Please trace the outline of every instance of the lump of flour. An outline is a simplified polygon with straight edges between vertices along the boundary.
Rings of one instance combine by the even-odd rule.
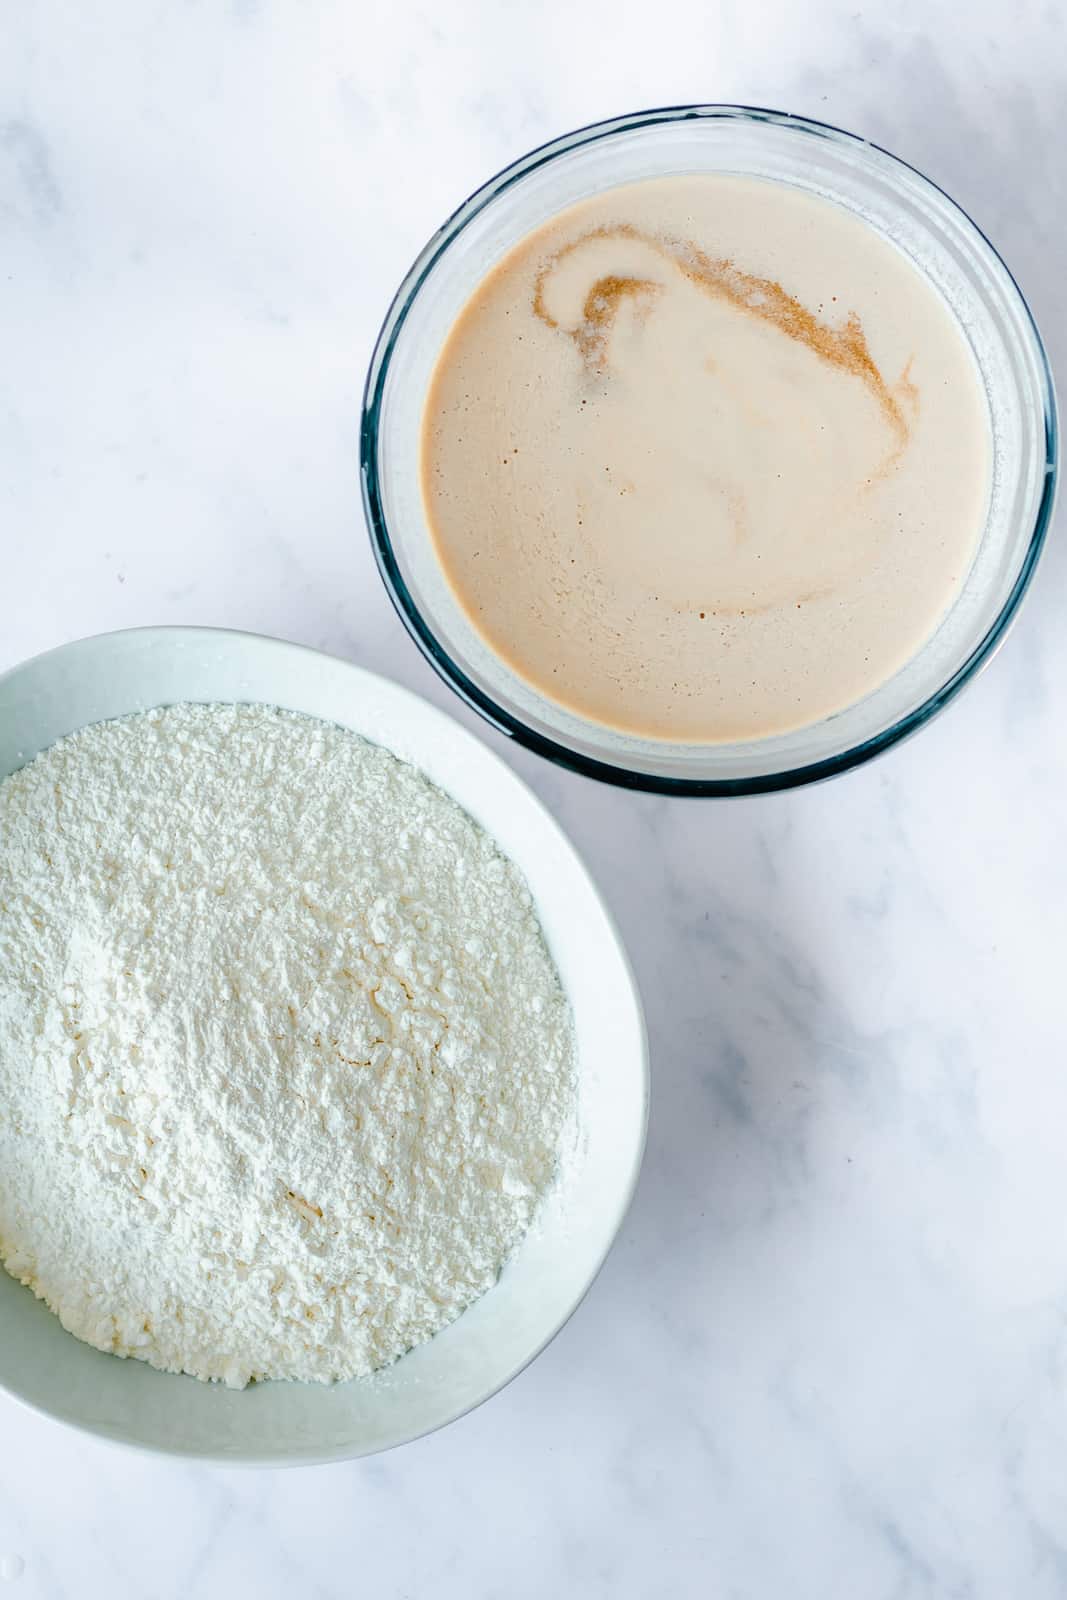
[[[236,1386],[258,1378],[343,1379],[372,1372],[433,1335],[491,1286],[526,1229],[555,1168],[562,1126],[574,1099],[571,1014],[522,877],[473,819],[412,767],[342,729],[264,706],[178,706],[83,729],[0,784],[0,1260],[80,1338],[101,1349]]]

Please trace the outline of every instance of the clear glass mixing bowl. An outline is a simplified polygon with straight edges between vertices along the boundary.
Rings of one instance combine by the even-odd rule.
[[[515,162],[470,197],[427,244],[400,287],[378,339],[368,374],[362,419],[361,466],[365,507],[379,569],[401,618],[431,663],[460,696],[500,730],[565,767],[614,783],[675,794],[731,795],[790,787],[850,769],[926,723],[975,675],[1001,642],[1034,572],[1051,515],[1056,475],[1056,407],[1047,359],[1031,314],[1011,274],[983,234],[951,199],[917,171],[874,145],[831,126],[772,111],[728,105],[658,109],[594,125],[547,144]],[[951,610],[918,655],[878,690],[836,714],[793,732],[737,743],[683,744],[636,737],[584,719],[541,695],[492,652],[461,609],[435,556],[421,497],[418,458],[422,409],[435,361],[452,324],[481,278],[515,243],[559,210],[605,188],[650,177],[708,171],[774,178],[829,198],[859,215],[912,258],[947,299],[971,344],[988,397],[993,439],[993,479],[987,520],[971,570]]]

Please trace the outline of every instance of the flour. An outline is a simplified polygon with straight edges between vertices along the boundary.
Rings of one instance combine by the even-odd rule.
[[[0,786],[0,1260],[80,1338],[101,1349],[240,1387],[253,1378],[341,1379],[372,1372],[440,1330],[489,1287],[526,1230],[554,1170],[562,1125],[573,1100],[573,1044],[570,1014],[523,879],[484,831],[410,765],[340,729],[264,706],[177,706],[86,729],[52,748]]]

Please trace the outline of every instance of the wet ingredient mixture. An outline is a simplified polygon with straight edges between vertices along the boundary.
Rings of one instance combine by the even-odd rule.
[[[989,416],[978,368],[953,313],[923,273],[869,225],[834,203],[775,181],[707,174],[651,180],[606,191],[558,215],[515,247],[478,287],[444,343],[422,419],[423,498],[438,557],[460,603],[488,644],[532,686],[586,718],[646,737],[701,743],[756,738],[800,727],[863,698],[909,661],[931,634],[966,577],[986,511],[991,459]]]

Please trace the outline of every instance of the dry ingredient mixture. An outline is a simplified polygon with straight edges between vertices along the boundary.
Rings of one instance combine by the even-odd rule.
[[[561,1131],[574,1097],[571,1016],[523,879],[486,833],[416,769],[342,729],[264,706],[178,706],[83,729],[0,784],[0,1260],[80,1338],[101,1349],[238,1387],[255,1378],[342,1379],[370,1373],[435,1334],[489,1287],[524,1233],[556,1165]]]

